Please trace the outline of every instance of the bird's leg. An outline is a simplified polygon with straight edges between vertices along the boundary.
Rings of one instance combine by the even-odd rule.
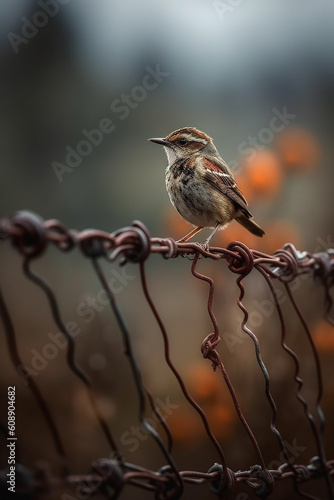
[[[217,223],[213,230],[212,231],[203,243],[204,244],[202,244],[204,248],[208,248],[209,244],[209,242],[214,235],[217,231],[221,225],[220,221],[219,223],[218,221]]]
[[[194,229],[187,234],[183,237],[176,242],[178,243],[184,243],[186,242],[195,235],[203,229],[203,227],[202,226],[198,226],[198,227]]]

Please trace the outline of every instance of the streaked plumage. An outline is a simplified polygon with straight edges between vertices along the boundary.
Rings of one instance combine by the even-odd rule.
[[[185,127],[175,131],[163,138],[148,139],[151,141],[163,145],[168,159],[168,165],[166,169],[166,186],[171,202],[183,218],[192,224],[198,227],[179,241],[186,241],[204,227],[210,227],[214,228],[205,243],[209,241],[218,228],[224,228],[233,218],[254,234],[258,236],[263,236],[264,232],[254,220],[248,208],[247,202],[235,181],[232,173],[214,145],[211,138],[206,134],[193,127]]]

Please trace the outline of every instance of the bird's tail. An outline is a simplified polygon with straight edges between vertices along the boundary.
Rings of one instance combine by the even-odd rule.
[[[248,230],[253,234],[257,236],[262,237],[265,233],[261,228],[254,220],[253,218],[249,218],[245,216],[241,216],[234,219],[237,221]]]

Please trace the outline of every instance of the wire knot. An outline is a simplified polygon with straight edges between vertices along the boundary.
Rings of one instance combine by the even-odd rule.
[[[296,465],[294,466],[294,470],[296,473],[296,478],[298,482],[302,482],[306,481],[311,478],[311,473],[307,466],[301,465]]]
[[[218,337],[216,333],[211,333],[206,337],[203,339],[201,346],[201,351],[204,358],[207,358],[211,360],[215,368],[218,366],[219,362],[218,354],[215,348],[221,340],[219,336]]]
[[[245,276],[251,272],[253,268],[254,262],[253,254],[250,249],[243,243],[236,241],[229,244],[226,248],[229,252],[233,252],[234,254],[227,257],[228,266],[230,270],[234,273],[239,274]]]
[[[91,472],[96,473],[100,476],[102,480],[99,488],[103,493],[107,493],[110,500],[114,500],[118,498],[125,484],[123,472],[120,464],[115,460],[103,458],[92,463]]]
[[[178,249],[177,242],[172,238],[167,238],[163,240],[163,243],[167,245],[168,247],[168,251],[162,255],[166,259],[175,258],[178,254]]]
[[[162,488],[158,490],[155,494],[155,500],[178,500],[181,496],[183,492],[183,485],[181,479],[172,469],[170,465],[164,465],[158,472],[159,475],[166,477],[170,480],[161,484]]]
[[[48,242],[46,230],[44,224],[44,220],[38,215],[30,211],[20,211],[11,217],[10,221],[13,231],[12,241],[14,246],[18,249],[20,253],[27,257],[31,258],[36,257],[43,253],[46,247]]]
[[[150,254],[151,244],[150,233],[144,224],[139,221],[133,221],[131,226],[120,229],[113,233],[115,240],[115,246],[122,248],[124,258],[122,262],[123,266],[127,262],[131,262],[136,263],[145,261]]]
[[[92,258],[97,258],[106,255],[106,250],[105,243],[102,239],[97,236],[95,237],[91,235],[89,229],[85,235],[85,231],[80,240],[80,246],[82,251],[85,256]]]
[[[234,488],[236,480],[234,472],[228,468],[224,469],[222,465],[218,463],[214,463],[214,464],[208,471],[207,473],[218,472],[217,478],[209,483],[209,487],[212,493],[216,494],[218,496],[223,499],[224,495],[228,494],[228,492]]]
[[[275,252],[273,256],[278,257],[279,261],[279,277],[281,281],[288,282],[292,281],[297,276],[300,265],[301,260],[305,257],[306,253],[299,253],[292,244],[286,244],[283,248]]]
[[[323,474],[323,470],[322,463],[319,457],[320,456],[315,456],[310,459],[310,462],[307,468],[312,474],[313,478],[315,476],[319,477]]]
[[[250,478],[245,482],[251,487],[255,488],[255,494],[260,498],[266,498],[272,493],[274,486],[274,479],[272,474],[266,468],[265,470],[259,465],[255,465],[250,468]]]
[[[53,219],[45,222],[45,226],[49,234],[49,240],[56,244],[60,250],[65,251],[69,251],[76,245],[77,241],[76,236],[76,232],[68,229],[57,220]]]

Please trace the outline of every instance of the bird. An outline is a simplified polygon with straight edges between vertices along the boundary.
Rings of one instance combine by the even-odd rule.
[[[257,224],[248,208],[248,204],[243,194],[237,184],[230,169],[219,153],[210,136],[194,127],[183,127],[172,132],[164,138],[151,138],[147,140],[163,146],[167,156],[168,163],[165,173],[166,187],[171,203],[184,219],[196,227],[177,242],[182,243],[186,242],[204,228],[212,228],[211,232],[203,243],[206,247],[218,229],[223,229],[234,219],[254,235],[261,237],[265,234],[262,228]]]

